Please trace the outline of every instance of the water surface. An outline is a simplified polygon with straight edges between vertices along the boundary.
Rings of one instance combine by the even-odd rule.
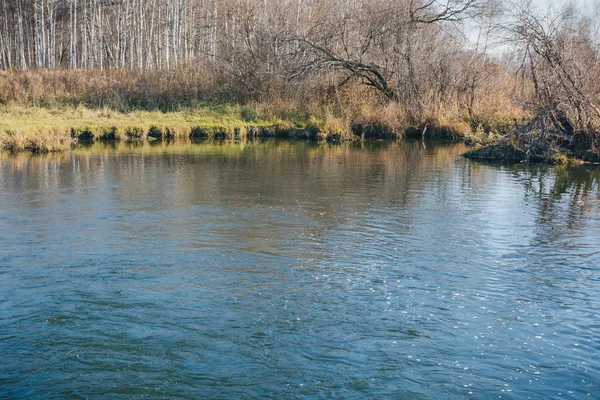
[[[64,154],[38,157],[1,155],[0,163],[0,398],[383,398],[410,399],[501,398],[505,399],[600,398],[600,170],[593,167],[566,169],[544,166],[482,164],[460,158],[463,147],[416,142],[331,145],[271,141],[256,144],[226,143],[140,145],[100,144]]]

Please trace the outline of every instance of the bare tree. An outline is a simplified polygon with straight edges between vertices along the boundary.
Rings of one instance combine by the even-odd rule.
[[[448,52],[441,56],[443,47],[452,48],[455,42],[446,25],[455,25],[477,11],[478,4],[475,0],[438,1],[406,0],[402,1],[379,0],[350,2],[342,1],[332,1],[322,7],[321,11],[311,25],[312,29],[296,39],[300,44],[299,55],[312,54],[295,72],[295,77],[316,70],[340,71],[344,73],[339,84],[341,86],[352,80],[357,80],[377,90],[389,99],[402,102],[413,107],[417,114],[423,111],[423,99],[427,92],[421,87],[435,81],[439,84],[438,94],[445,92],[448,85],[453,79],[446,63]],[[433,54],[440,54],[435,63],[428,57]]]
[[[571,136],[576,131],[586,130],[593,119],[600,118],[596,94],[588,90],[595,87],[591,82],[598,75],[598,61],[595,55],[585,27],[580,25],[573,8],[567,7],[558,12],[539,15],[526,3],[520,3],[514,15],[514,21],[508,27],[515,40],[522,46],[535,88],[540,115],[549,119],[554,127],[564,135]]]

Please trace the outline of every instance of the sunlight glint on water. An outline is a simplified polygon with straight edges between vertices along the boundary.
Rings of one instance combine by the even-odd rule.
[[[253,144],[96,145],[67,154],[38,157],[2,155],[0,166],[0,397],[19,398],[83,397],[220,398],[464,398],[597,398],[600,394],[600,271],[600,227],[599,192],[600,170],[589,166],[570,170],[541,166],[484,165],[460,158],[463,147],[414,142],[319,145],[300,142],[269,142]]]

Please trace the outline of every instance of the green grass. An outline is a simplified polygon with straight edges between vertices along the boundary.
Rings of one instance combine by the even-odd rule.
[[[194,107],[183,108],[170,112],[137,110],[130,112],[121,112],[106,108],[100,109],[89,109],[83,106],[73,107],[50,107],[0,106],[0,149],[16,152],[21,151],[50,152],[68,149],[76,139],[92,139],[145,140],[149,138],[164,139],[179,139],[194,136],[216,137],[228,139],[246,137],[249,133],[285,131],[307,129],[307,124],[295,112],[280,113],[266,112],[261,114],[245,106],[220,104],[205,104]]]
[[[246,105],[201,103],[179,107],[173,111],[147,110],[122,111],[109,108],[89,108],[82,105],[77,106],[59,105],[43,107],[10,104],[0,106],[0,150],[15,152],[28,151],[39,153],[59,152],[71,149],[77,141],[86,140],[144,141],[149,140],[176,140],[203,137],[215,139],[242,139],[260,137],[272,137],[327,140],[336,141],[357,139],[357,126],[367,130],[361,131],[368,137],[401,137],[412,130],[399,122],[403,115],[398,107],[384,108],[375,119],[363,116],[345,117],[333,114],[325,108],[312,107],[310,112],[301,112],[293,103],[276,102],[272,103],[253,103]],[[426,132],[426,137],[460,139],[470,132],[470,127],[465,121],[441,120],[428,118],[421,126],[411,129],[420,134]]]
[[[152,126],[160,126],[164,127],[181,126],[211,128],[229,128],[253,126],[276,126],[280,121],[255,118],[251,120],[245,120],[242,114],[243,107],[230,106],[189,108],[171,112],[151,111],[135,111],[127,113],[123,113],[109,109],[92,110],[81,106],[76,108],[41,108],[10,106],[0,107],[0,132],[34,132],[47,129],[72,129],[77,130],[107,128],[125,129],[129,127],[139,127],[147,130]]]

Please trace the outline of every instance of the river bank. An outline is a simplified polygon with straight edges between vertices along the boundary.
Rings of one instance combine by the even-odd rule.
[[[465,143],[471,147],[463,156],[475,160],[486,160],[516,162],[529,162],[562,165],[578,165],[586,163],[600,163],[600,151],[597,144],[593,139],[594,135],[583,133],[574,135],[569,139],[556,133],[549,133],[533,132],[526,134],[520,134],[516,129],[503,135],[491,135],[467,138]]]
[[[44,153],[68,150],[80,140],[114,140],[125,141],[155,139],[180,139],[194,137],[220,138],[225,139],[244,138],[260,134],[267,135],[285,129],[309,129],[305,123],[291,119],[285,120],[251,117],[243,106],[222,106],[206,105],[166,112],[158,110],[135,110],[127,113],[108,108],[94,109],[79,105],[75,107],[42,107],[8,106],[0,108],[0,149],[13,152],[28,151],[36,153]]]
[[[204,138],[222,140],[238,140],[274,137],[278,138],[335,142],[370,138],[381,139],[397,139],[405,137],[419,137],[459,141],[464,139],[469,129],[466,123],[455,123],[442,124],[438,121],[428,120],[422,123],[408,126],[394,126],[383,121],[352,122],[326,115],[307,115],[292,109],[277,112],[258,112],[245,106],[231,105],[202,104],[192,107],[183,107],[175,111],[139,110],[124,112],[108,108],[94,109],[83,106],[71,107],[48,107],[0,106],[0,150],[15,152],[49,153],[69,150],[80,141],[115,140],[119,141],[174,140],[196,138]]]
[[[470,147],[463,155],[468,158],[479,160],[496,160],[514,162],[538,162],[563,165],[576,165],[588,162],[600,162],[600,154],[588,143],[568,142],[555,135],[547,135],[540,140],[539,136],[519,134],[517,127],[504,126],[502,131],[498,131],[498,126],[484,131],[472,121],[444,122],[430,118],[418,124],[387,124],[384,118],[367,122],[346,121],[327,115],[306,115],[293,108],[276,112],[257,112],[260,107],[249,108],[243,105],[206,103],[171,111],[149,110],[119,111],[111,108],[93,109],[80,105],[76,107],[65,106],[59,107],[0,106],[0,151],[42,153],[47,153],[68,151],[82,141],[171,141],[203,138],[217,140],[249,140],[265,138],[274,138],[334,142],[379,139],[397,140],[405,138],[434,139],[452,142],[464,142]]]

